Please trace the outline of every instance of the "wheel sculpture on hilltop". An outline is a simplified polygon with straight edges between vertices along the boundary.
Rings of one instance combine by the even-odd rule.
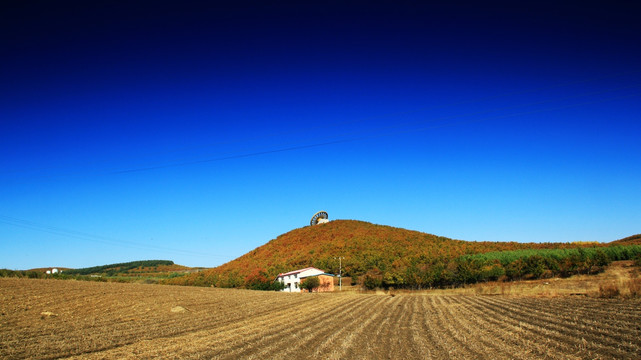
[[[325,211],[319,211],[311,218],[310,225],[312,226],[329,222],[328,217],[328,213]]]

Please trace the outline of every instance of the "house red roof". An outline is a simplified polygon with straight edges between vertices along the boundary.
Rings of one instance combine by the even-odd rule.
[[[285,273],[280,273],[278,276],[278,277],[290,275],[296,274],[300,273],[304,271],[314,269],[323,272],[323,271],[317,268],[313,267],[310,267],[306,268],[292,271]]]

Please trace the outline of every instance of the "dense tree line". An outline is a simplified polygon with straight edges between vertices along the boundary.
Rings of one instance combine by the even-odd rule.
[[[579,274],[597,274],[613,261],[635,259],[637,264],[641,264],[641,246],[637,245],[627,246],[595,247],[585,248],[581,247],[552,249],[527,249],[464,255],[452,258],[421,255],[413,257],[397,258],[392,261],[365,251],[362,256],[368,260],[350,265],[347,259],[344,275],[352,278],[354,282],[368,289],[393,287],[398,288],[419,289],[453,287],[480,282],[525,280],[558,277],[566,277]],[[256,268],[248,277],[237,271],[222,273],[201,272],[187,285],[229,287],[242,287],[259,290],[280,290],[280,283],[274,281],[275,275],[271,275],[267,270]],[[185,284],[182,277],[168,283]],[[312,264],[322,269],[332,268],[316,264]]]
[[[142,260],[140,261],[135,261],[123,263],[119,263],[85,268],[65,270],[64,274],[73,275],[107,274],[111,276],[119,273],[123,273],[139,267],[152,267],[162,265],[174,265],[174,262],[169,260]]]
[[[458,286],[480,282],[501,280],[505,281],[547,278],[559,276],[564,277],[580,274],[592,274],[600,272],[613,261],[636,259],[638,264],[641,260],[641,246],[636,245],[628,246],[596,247],[590,248],[521,250],[497,252],[461,256],[450,260],[443,258],[431,259],[421,256],[404,261],[395,266],[382,270],[376,267],[367,271],[361,282],[365,288],[387,287],[420,289],[437,287]]]

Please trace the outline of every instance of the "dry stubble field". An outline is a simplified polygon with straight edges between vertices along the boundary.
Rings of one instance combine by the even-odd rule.
[[[512,298],[497,296],[403,294],[398,296],[350,293],[318,294],[291,294],[190,287],[49,280],[0,279],[0,359],[94,358],[109,359],[134,358],[198,358],[253,359],[280,358],[389,359],[466,358],[473,359],[556,358],[560,359],[595,358],[637,359],[641,357],[641,302],[637,300],[606,300],[582,297],[542,298]]]

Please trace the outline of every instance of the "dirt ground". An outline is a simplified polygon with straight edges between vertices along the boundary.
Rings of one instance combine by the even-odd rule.
[[[0,359],[100,358],[253,359],[286,358],[305,359],[486,359],[542,358],[563,359],[641,359],[641,299],[603,299],[581,296],[547,297],[519,297],[471,294],[406,294],[312,293],[296,294],[175,286],[26,279],[0,279]]]

